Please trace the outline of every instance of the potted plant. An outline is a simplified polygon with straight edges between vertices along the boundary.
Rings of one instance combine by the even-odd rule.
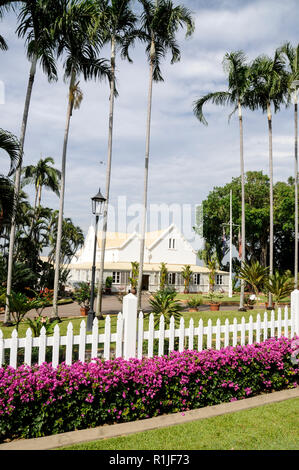
[[[137,262],[131,262],[132,267],[131,274],[132,272],[132,276],[129,279],[131,286],[131,293],[135,295],[137,291],[138,280],[139,268],[139,263]]]
[[[198,311],[198,307],[202,304],[202,298],[197,296],[192,296],[187,300],[187,304],[189,308],[189,312],[194,312]]]
[[[213,290],[211,290],[208,294],[208,296],[210,308],[211,311],[219,311],[220,307],[220,302],[217,301],[217,299],[219,299],[223,296],[219,294],[218,294]]]
[[[88,282],[80,282],[74,292],[73,295],[74,300],[80,305],[80,311],[81,315],[86,316],[88,313],[90,304],[91,288]]]
[[[111,293],[111,289],[113,281],[113,280],[112,276],[107,276],[106,280],[105,281],[105,294],[106,294],[110,295]]]

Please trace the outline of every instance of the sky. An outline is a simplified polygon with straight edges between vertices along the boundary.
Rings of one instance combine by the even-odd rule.
[[[169,55],[162,64],[163,82],[153,86],[148,198],[148,230],[164,229],[173,221],[196,249],[202,243],[192,230],[195,220],[195,209],[215,187],[224,185],[240,175],[239,144],[239,126],[236,114],[228,124],[230,109],[208,105],[205,114],[209,124],[206,128],[193,115],[193,102],[207,93],[226,89],[228,83],[221,63],[226,52],[243,50],[249,62],[262,53],[273,57],[275,49],[288,40],[295,46],[298,39],[298,2],[294,0],[185,0],[184,5],[192,11],[195,22],[195,31],[191,38],[185,39],[184,30],[177,34],[182,56],[180,62],[171,66]],[[117,84],[119,95],[115,102],[111,185],[108,229],[114,231],[139,231],[143,196],[145,145],[149,70],[143,44],[136,44],[131,53],[133,65],[117,57]],[[108,135],[109,87],[107,82],[85,82],[81,76],[80,84],[84,97],[80,109],[74,111],[71,121],[67,156],[64,216],[68,217],[86,233],[90,225],[94,223],[90,199],[100,189],[105,196],[105,187]],[[67,84],[63,79],[63,66],[59,62],[59,81],[51,85],[38,67],[33,90],[24,151],[24,165],[35,164],[41,157],[53,156],[56,167],[60,170],[67,105]],[[1,33],[10,47],[7,52],[1,52],[0,79],[4,87],[5,101],[0,105],[1,127],[19,136],[30,65],[27,59],[23,40],[16,37],[16,17],[9,13],[0,24]],[[261,170],[268,174],[268,149],[267,116],[260,111],[253,112],[244,110],[244,147],[245,171]],[[273,116],[273,139],[274,181],[285,181],[294,173],[293,152],[293,115],[290,107]],[[59,206],[59,198],[49,191],[44,190],[41,203],[56,210]],[[1,173],[8,169],[7,158],[0,152]],[[34,190],[27,186],[25,190],[33,204]],[[109,59],[109,48],[102,50],[102,57]]]

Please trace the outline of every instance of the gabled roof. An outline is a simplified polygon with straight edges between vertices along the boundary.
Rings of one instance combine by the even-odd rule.
[[[136,232],[132,233],[110,232],[106,232],[106,249],[121,249],[132,239],[141,237]],[[160,231],[147,232],[145,236],[145,246],[148,248],[155,243],[157,239],[161,238],[161,234],[163,234],[166,230],[158,230]],[[102,239],[102,232],[98,232],[97,239],[98,248],[101,249]]]

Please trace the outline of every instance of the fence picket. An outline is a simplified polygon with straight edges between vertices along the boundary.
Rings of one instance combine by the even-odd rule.
[[[220,327],[221,329],[220,321],[219,317],[216,322],[216,350],[218,350],[220,349],[221,339],[221,332]]]
[[[104,358],[105,360],[109,360],[110,358],[110,351],[111,333],[111,320],[109,315],[108,314],[105,320],[105,329],[104,336],[105,334],[104,345]]]
[[[274,337],[275,335],[275,314],[273,309],[271,312],[271,321],[270,325],[271,329],[271,337]]]
[[[253,344],[253,319],[252,315],[250,315],[248,327],[248,344]]]
[[[257,314],[256,329],[256,343],[259,343],[260,342],[261,330],[261,317],[259,313]]]
[[[193,350],[194,344],[194,321],[192,317],[189,322],[189,335],[188,348],[189,350]]]
[[[148,342],[148,356],[149,358],[153,357],[153,350],[154,332],[154,316],[151,312],[149,319],[149,328],[148,335],[149,333]]]
[[[282,321],[281,308],[278,308],[278,312],[277,327],[277,336],[280,337],[281,337],[282,329]]]
[[[284,310],[284,336],[287,337],[289,336],[288,327],[288,310],[287,305]]]
[[[224,340],[224,347],[230,346],[229,345],[229,326],[230,326],[228,318],[226,318],[225,323]]]
[[[14,329],[12,333],[11,340],[10,359],[10,364],[9,362],[10,367],[16,368],[17,366],[17,358],[18,340],[18,333],[16,329]]]
[[[79,343],[79,350],[78,357],[79,361],[84,362],[85,360],[86,342],[86,323],[83,319],[80,324]]]
[[[203,347],[203,321],[204,320],[200,319],[198,325],[198,351],[202,351]]]
[[[67,365],[71,365],[72,363],[73,342],[73,325],[70,321],[67,328],[66,343],[66,350],[65,361]]]
[[[1,329],[0,332],[0,366],[1,368],[4,362],[4,344],[3,333]]]
[[[208,320],[207,333],[207,347],[208,349],[212,347],[212,320],[210,319]]]
[[[55,369],[58,366],[59,362],[59,357],[60,337],[60,329],[58,324],[56,324],[54,328],[53,340],[52,353],[52,365]]]
[[[165,328],[165,324],[164,315],[162,315],[160,316],[159,329],[159,340],[158,355],[161,356],[164,354],[164,346]]]
[[[265,341],[267,339],[268,335],[268,317],[267,312],[264,313],[263,330],[263,341]]]
[[[246,328],[245,317],[243,316],[241,320],[241,344],[242,346],[245,345],[245,334]]]
[[[233,345],[234,347],[237,345],[237,341],[238,327],[237,320],[238,319],[234,318],[233,323]]]
[[[144,320],[143,318],[143,314],[142,310],[139,314],[138,323],[138,338],[137,357],[139,359],[141,359],[143,354],[143,336],[144,338],[143,331]],[[120,350],[119,351],[120,353]]]
[[[179,336],[179,352],[185,351],[184,350],[184,319],[182,316],[180,319]]]
[[[171,316],[170,321],[169,339],[169,352],[173,351],[174,350],[174,346],[175,330],[175,323],[174,316]]]
[[[96,316],[93,321],[92,331],[91,348],[91,359],[96,359],[98,355],[98,320]]]
[[[31,366],[32,354],[32,343],[33,345],[32,331],[29,327],[26,332],[25,345],[24,358],[24,362],[26,365]]]

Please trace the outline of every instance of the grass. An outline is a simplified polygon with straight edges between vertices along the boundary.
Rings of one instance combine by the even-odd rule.
[[[251,409],[232,413],[156,430],[152,430],[115,438],[99,440],[62,448],[57,450],[179,450],[299,450],[299,397],[278,403],[265,405]]]
[[[220,310],[216,312],[213,312],[209,310],[205,311],[192,312],[186,311],[182,313],[185,321],[185,325],[187,328],[192,317],[197,328],[199,319],[203,319],[203,325],[207,326],[209,318],[214,326],[219,317],[223,324],[227,317],[231,323],[235,317],[239,323],[243,316],[247,322],[252,315],[254,321],[255,321],[258,313],[263,317],[265,310],[264,308],[258,308],[244,312],[240,312],[237,310]],[[70,321],[73,325],[73,330],[75,335],[79,334],[81,321],[87,321],[87,317],[70,317],[68,318],[63,318],[59,325],[61,335],[66,335],[67,328]],[[12,332],[16,326],[4,327],[2,322],[0,322],[0,329],[2,330],[4,338],[10,338]],[[29,327],[26,321],[22,321],[19,326],[18,335],[20,337],[25,337],[27,329]],[[112,333],[116,332],[117,319],[117,315],[111,315],[111,331]],[[105,319],[103,320],[99,320],[99,333],[104,333],[105,323]],[[144,329],[148,329],[148,318],[145,318],[144,323]],[[277,309],[275,312],[275,317],[277,320]],[[282,308],[282,316],[284,319],[284,313]],[[268,318],[270,318],[270,312],[268,312]]]

